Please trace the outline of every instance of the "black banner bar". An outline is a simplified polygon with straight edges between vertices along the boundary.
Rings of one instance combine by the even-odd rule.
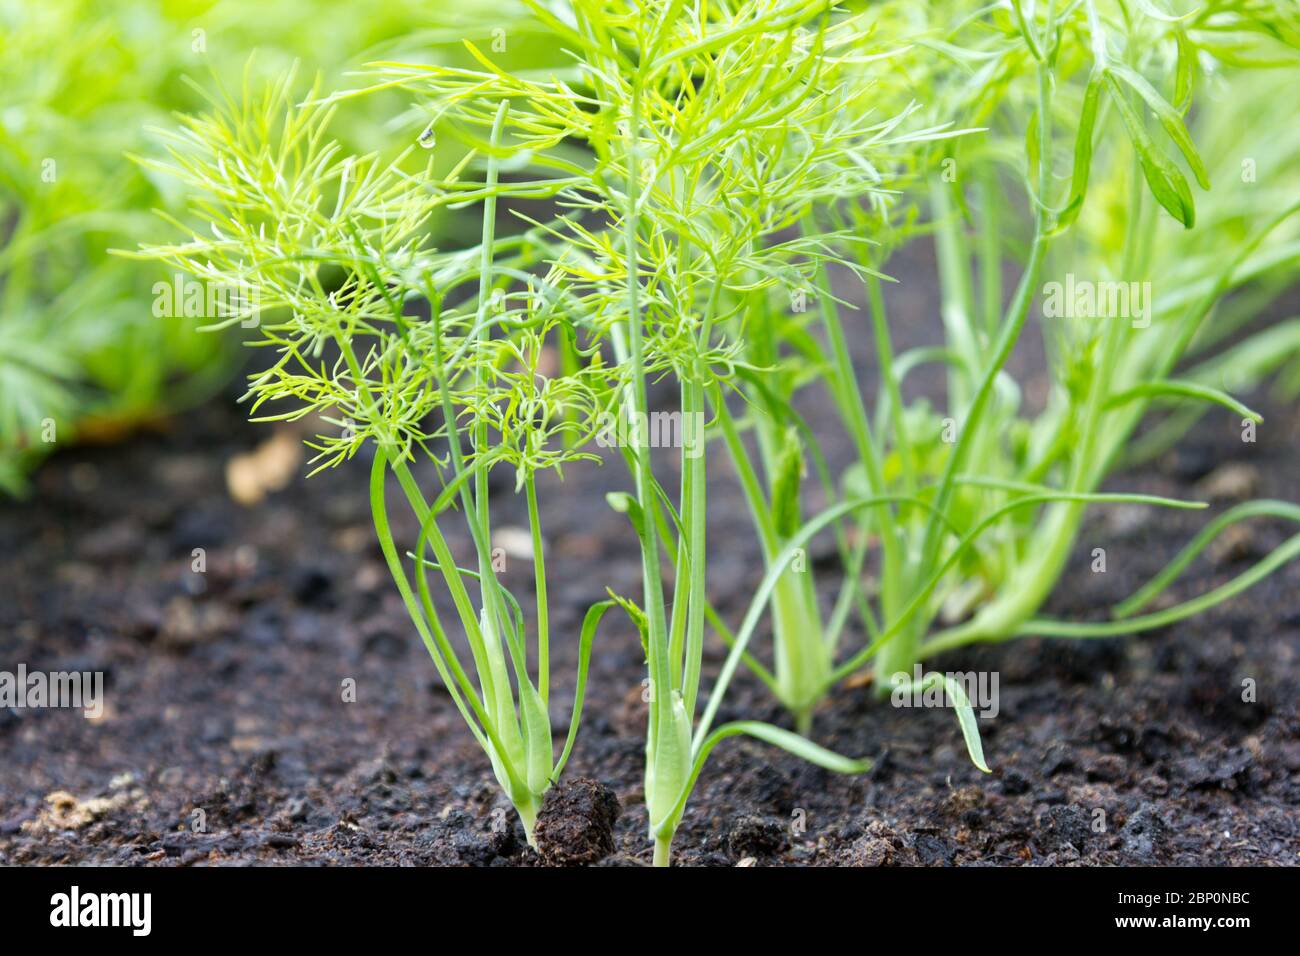
[[[396,929],[427,934],[432,942],[442,930],[491,934],[523,942],[534,933],[554,942],[570,931],[590,936],[594,920],[620,920],[644,933],[656,909],[677,929],[710,912],[725,914],[715,927],[731,945],[752,930],[760,942],[777,918],[832,934],[854,926],[858,933],[915,940],[934,934],[1023,934],[1025,938],[1157,937],[1172,932],[1225,939],[1262,928],[1277,933],[1293,922],[1294,873],[1281,869],[1035,869],[813,869],[681,870],[672,873],[515,870],[228,868],[0,868],[0,912],[6,933],[110,938],[128,944],[144,940],[305,944],[368,940]]]

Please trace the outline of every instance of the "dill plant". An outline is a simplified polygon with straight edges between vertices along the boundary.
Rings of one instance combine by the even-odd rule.
[[[430,157],[412,166],[413,145],[394,158],[349,154],[328,136],[335,107],[314,96],[296,104],[291,73],[263,94],[189,119],[175,139],[168,168],[193,190],[204,227],[182,243],[147,247],[139,255],[162,260],[207,281],[251,286],[263,313],[262,344],[278,354],[270,368],[250,378],[251,413],[259,420],[297,420],[315,414],[326,428],[313,442],[318,469],[340,464],[372,445],[370,503],[379,543],[405,605],[452,699],[492,763],[495,774],[519,815],[530,843],[542,796],[567,762],[579,725],[591,641],[609,600],[593,607],[582,625],[575,697],[566,742],[556,757],[548,710],[550,687],[546,569],[536,474],[584,457],[605,393],[599,355],[573,373],[547,379],[537,369],[556,332],[556,310],[540,291],[529,287],[496,298],[497,277],[522,276],[520,254],[494,238],[499,154],[489,143],[482,181],[471,186],[483,203],[483,242],[475,249],[442,254],[428,245],[428,217],[456,196],[472,152],[440,183]],[[494,573],[487,477],[493,467],[511,468],[526,499],[534,557],[535,614],[529,627],[519,603]],[[389,514],[385,480],[393,475],[419,530],[414,552],[399,550]],[[468,567],[454,554],[446,528],[454,521],[468,536],[472,553]],[[431,576],[450,599],[458,629],[452,629],[432,598]],[[471,658],[466,667],[452,638],[462,632]],[[498,110],[491,142],[499,143],[505,108]],[[412,466],[419,460],[434,471],[422,481]]]
[[[1191,348],[1203,353],[1244,321],[1261,297],[1215,312],[1225,293],[1262,276],[1274,295],[1295,265],[1294,192],[1287,193],[1284,145],[1260,145],[1282,182],[1253,195],[1236,175],[1237,151],[1225,152],[1210,201],[1195,198],[1191,181],[1208,190],[1211,175],[1184,122],[1193,101],[1206,85],[1225,86],[1222,104],[1205,95],[1203,114],[1240,112],[1234,90],[1253,89],[1267,101],[1252,73],[1296,63],[1296,18],[1271,4],[1212,2],[1178,18],[1149,3],[1013,3],[1003,5],[941,4],[902,14],[917,32],[913,65],[937,115],[990,129],[927,151],[933,174],[926,190],[942,300],[943,346],[894,355],[881,285],[869,276],[867,294],[881,383],[873,421],[848,362],[841,315],[823,279],[825,349],[803,336],[786,342],[790,352],[813,352],[860,457],[843,493],[920,497],[872,510],[864,524],[880,544],[880,614],[862,613],[867,643],[833,668],[821,691],[874,660],[878,692],[886,694],[924,658],[968,643],[1031,634],[1089,637],[1162,627],[1232,597],[1300,553],[1300,536],[1293,537],[1250,569],[1210,592],[1160,611],[1138,615],[1218,533],[1234,521],[1261,516],[1296,521],[1300,510],[1286,502],[1251,502],[1219,516],[1155,579],[1115,610],[1115,622],[1053,622],[1037,615],[1065,567],[1088,505],[1124,503],[1200,509],[1201,503],[1100,491],[1106,476],[1125,459],[1138,425],[1156,408],[1225,406],[1246,423],[1260,418],[1222,388],[1258,378],[1265,353],[1276,366],[1291,326],[1260,333],[1185,377],[1175,377],[1180,357]],[[1044,319],[1053,387],[1043,412],[1024,418],[1019,384],[1003,369],[1046,282],[1071,270],[1102,281],[1149,282],[1157,293],[1142,323],[1125,314]],[[851,214],[883,239],[861,262],[866,269],[883,269],[889,251],[917,228],[918,197],[894,210],[854,210]],[[900,383],[907,372],[925,362],[940,362],[947,372],[947,416],[902,402]],[[1022,273],[1007,303],[1000,283],[1004,254],[1021,249]],[[1190,419],[1184,410],[1143,442],[1173,442]],[[1026,215],[1006,207],[1005,183],[1022,181]],[[940,614],[955,620],[933,631]]]
[[[261,330],[283,357],[249,389],[254,402],[291,401],[295,418],[315,411],[353,424],[348,441],[321,439],[322,462],[335,465],[372,439],[376,447],[371,499],[377,530],[399,588],[435,662],[529,830],[543,791],[568,757],[595,623],[613,601],[625,608],[641,633],[650,672],[645,791],[655,863],[666,864],[693,785],[713,748],[732,735],[748,734],[837,772],[862,772],[869,762],[841,757],[781,728],[750,720],[713,726],[739,655],[761,672],[807,729],[808,689],[824,680],[829,657],[812,670],[801,615],[816,615],[815,596],[789,569],[813,535],[878,500],[844,502],[804,523],[798,516],[797,456],[781,452],[780,494],[749,500],[764,544],[765,577],[734,634],[707,601],[707,457],[695,446],[678,448],[680,485],[672,494],[653,468],[647,431],[649,382],[666,375],[679,385],[680,410],[690,423],[712,417],[737,469],[749,467],[726,402],[775,373],[751,341],[771,339],[771,323],[754,305],[772,288],[809,288],[827,263],[855,266],[846,251],[861,241],[847,229],[774,241],[775,236],[806,221],[812,208],[884,189],[869,157],[945,134],[946,124],[920,130],[871,107],[872,87],[848,82],[862,66],[890,53],[884,41],[863,51],[864,20],[840,14],[834,2],[770,2],[737,4],[573,4],[563,19],[541,3],[525,6],[568,49],[572,62],[552,71],[506,71],[470,42],[477,68],[382,62],[371,85],[290,109],[288,79],[264,98],[250,123],[233,112],[188,120],[170,165],[201,198],[194,209],[206,225],[183,244],[145,250],[207,281],[251,284],[264,311],[286,315]],[[639,597],[616,595],[592,609],[583,627],[576,711],[563,757],[552,767],[546,712],[547,658],[546,587],[533,472],[587,456],[594,425],[613,412],[633,424],[622,452],[634,491],[610,495],[610,504],[628,517],[642,553],[643,587]],[[449,177],[410,169],[405,154],[381,169],[374,158],[347,159],[323,138],[330,108],[343,100],[397,87],[415,93],[428,125],[418,143],[438,150],[440,139],[472,151]],[[487,471],[508,461],[516,468],[534,529],[537,682],[527,673],[520,608],[491,572]],[[481,206],[483,236],[475,248],[439,253],[417,239],[424,218],[439,206]],[[386,469],[394,472],[421,526],[414,588],[394,543],[382,491]],[[423,574],[436,568],[457,609],[480,685],[477,695],[440,622]],[[439,514],[457,501],[476,551],[477,567],[460,572],[438,530]],[[431,504],[406,461],[444,438],[447,484]],[[526,218],[521,233],[496,236],[498,200],[551,200],[557,211],[550,219]],[[743,651],[771,599],[778,624],[774,674]],[[702,665],[706,621],[732,646],[733,654],[704,701]],[[539,379],[534,358],[548,340],[560,355],[563,375]],[[958,714],[974,761],[984,765],[970,707]],[[349,279],[338,293],[320,284],[322,264],[341,267]],[[476,156],[486,165],[483,180],[461,175]],[[427,320],[407,312],[415,299],[431,310]],[[340,352],[330,366],[316,364],[327,346]],[[277,111],[286,115],[276,137],[267,137]]]
[[[874,660],[882,688],[924,655],[1021,632],[1102,634],[1115,625],[1054,625],[1034,616],[1056,581],[1087,504],[1119,501],[1196,508],[1194,503],[1097,491],[1151,402],[1208,399],[1248,413],[1214,386],[1171,379],[1173,365],[1225,291],[1290,259],[1252,260],[1273,229],[1247,228],[1195,297],[1159,308],[1151,327],[1173,333],[1174,349],[1119,325],[1069,327],[1049,408],[1035,420],[1018,419],[1018,387],[1003,370],[1062,235],[1095,231],[1095,262],[1134,275],[1133,248],[1158,249],[1171,215],[1189,226],[1198,207],[1170,147],[1202,183],[1208,173],[1182,121],[1201,60],[1225,50],[1211,35],[1227,21],[1289,37],[1281,18],[1249,2],[1216,4],[1210,30],[1143,5],[879,4],[857,14],[829,0],[526,3],[510,10],[550,36],[565,58],[551,70],[507,70],[472,42],[468,67],[384,61],[364,88],[293,104],[288,80],[261,101],[249,123],[235,111],[191,119],[169,165],[196,194],[200,230],[145,252],[210,281],[251,282],[274,319],[261,328],[280,361],[250,382],[258,417],[322,416],[343,434],[318,439],[321,466],[338,464],[373,446],[371,504],[379,540],[417,631],[526,828],[574,745],[595,627],[611,606],[621,606],[640,632],[650,678],[644,790],[655,863],[666,865],[691,792],[713,748],[733,735],[749,735],[840,773],[868,768],[777,726],[747,719],[714,725],[737,669],[750,667],[807,732],[813,708],[835,683]],[[583,619],[572,720],[558,760],[550,734],[547,576],[535,474],[594,456],[593,438],[611,413],[632,424],[621,454],[633,490],[608,496],[629,522],[641,553],[642,592],[597,603]],[[680,409],[733,464],[759,538],[765,573],[738,627],[730,628],[708,600],[708,455],[678,447],[672,488],[650,452],[650,384],[665,378],[677,385]],[[470,150],[450,173],[414,163],[418,148],[389,161],[347,154],[325,136],[331,110],[342,100],[396,90],[412,93],[427,127],[418,144]],[[919,228],[937,234],[947,346],[895,356],[881,288],[889,252]],[[531,623],[492,571],[488,471],[510,467],[527,502],[534,549],[535,614]],[[864,283],[882,381],[874,421],[847,352],[849,329],[829,282],[833,270],[847,270]],[[837,490],[810,429],[795,410],[799,391],[824,381],[861,461]],[[1009,213],[998,202],[1007,175],[1023,178],[1031,223],[1022,275],[1006,306],[998,282]],[[900,382],[920,362],[945,362],[957,441],[945,448],[930,410],[902,405]],[[809,575],[795,567],[811,540],[833,532],[847,576],[827,618]],[[428,217],[441,207],[477,208],[483,223],[478,245],[439,251],[423,238]],[[1209,596],[1122,624],[1129,630],[1166,623],[1239,591],[1295,553],[1296,539]],[[1220,517],[1126,610],[1137,611],[1228,522],[1253,515],[1295,516],[1285,503],[1256,503]],[[420,530],[413,552],[399,551],[384,490],[391,473]],[[947,682],[972,762],[987,770],[969,702]],[[702,652],[709,627],[730,646],[718,677],[706,688]],[[810,464],[834,501],[805,519],[799,501]],[[470,655],[467,667],[433,595],[430,574],[449,598]],[[880,545],[881,586],[874,608],[860,574],[871,542]],[[774,646],[770,670],[748,648],[769,609]],[[951,153],[963,171],[960,184],[916,182]],[[444,528],[463,521],[472,560],[460,567]],[[925,640],[943,606],[974,610],[974,615]],[[1129,199],[1116,224],[1096,210],[1103,189]],[[791,315],[785,302],[793,291],[811,296],[812,313]],[[957,217],[973,209],[982,217],[973,245]],[[866,636],[841,655],[854,612]],[[1233,363],[1261,375],[1270,363],[1255,353]],[[439,480],[432,492],[412,464],[425,458]],[[559,371],[544,375],[540,354],[559,355]],[[321,282],[326,267],[345,276],[339,289]],[[506,211],[520,224],[498,235]],[[1173,102],[1157,90],[1173,76]]]
[[[842,773],[867,768],[780,728],[748,720],[710,728],[716,702],[696,729],[705,614],[705,459],[682,447],[682,488],[676,504],[655,477],[645,429],[635,424],[624,454],[636,491],[611,495],[609,503],[629,517],[641,546],[645,583],[640,600],[618,595],[591,608],[582,628],[573,718],[561,757],[553,759],[548,709],[547,581],[534,474],[587,457],[597,426],[618,407],[633,424],[647,421],[647,379],[669,373],[682,382],[683,412],[703,414],[706,391],[728,375],[736,347],[717,338],[687,303],[784,263],[781,250],[762,257],[739,236],[722,266],[711,260],[713,241],[735,228],[768,231],[771,220],[701,222],[696,233],[657,186],[670,176],[687,196],[709,164],[719,116],[741,148],[762,115],[776,117],[792,103],[734,94],[715,81],[698,116],[661,94],[712,63],[710,41],[677,62],[663,45],[689,46],[680,21],[661,14],[604,12],[577,35],[537,7],[538,16],[582,53],[573,76],[537,80],[499,70],[471,43],[482,70],[389,63],[370,89],[291,105],[291,75],[256,101],[187,119],[167,165],[195,194],[199,228],[185,242],[142,250],[206,281],[252,286],[266,319],[260,330],[280,359],[250,382],[252,409],[262,420],[319,414],[345,431],[316,441],[321,467],[337,464],[373,443],[371,502],[376,529],[395,581],[446,685],[530,833],[543,793],[565,764],[576,734],[591,643],[601,615],[617,601],[640,628],[651,673],[645,788],[656,862],[665,863],[690,790],[712,748],[733,734],[749,734]],[[439,136],[471,147],[449,176],[410,167],[411,148],[389,162],[346,155],[325,134],[337,101],[397,86],[417,90],[428,105],[420,146],[436,148]],[[812,69],[827,66],[820,35],[799,28],[820,7],[774,4],[730,17],[728,38],[758,54],[728,63],[740,88],[770,85],[755,67],[797,53],[807,60],[785,88],[802,91]],[[535,559],[536,615],[532,629],[492,569],[488,471],[509,465],[527,496]],[[444,253],[426,246],[421,232],[434,208],[480,206],[483,230],[478,246]],[[569,210],[511,237],[495,235],[499,200],[552,198]],[[403,560],[394,540],[383,487],[391,470],[421,527],[416,549]],[[470,650],[471,667],[463,667],[431,596],[430,572],[450,596]],[[456,505],[474,548],[474,567],[459,568],[441,526]],[[441,492],[427,495],[408,464],[418,454],[445,467]],[[647,77],[622,62],[628,48],[669,57]],[[560,375],[541,375],[538,356],[546,344],[563,356]],[[700,220],[719,194],[714,186],[685,211]],[[326,265],[343,271],[342,288],[329,291],[321,278]],[[664,560],[676,567],[673,599],[665,596]],[[591,231],[579,219],[594,212],[614,225]],[[753,630],[764,600],[759,595],[741,630]],[[533,636],[536,678],[529,672],[528,637]],[[482,180],[466,175],[481,160]]]
[[[808,595],[790,587],[786,568],[808,538],[838,514],[764,542],[767,573],[736,633],[726,627],[707,600],[707,457],[684,445],[678,450],[680,482],[675,494],[664,487],[653,467],[647,433],[649,381],[667,374],[679,385],[680,411],[692,423],[719,412],[748,363],[741,315],[754,296],[779,283],[808,282],[820,263],[840,260],[841,235],[770,242],[770,237],[798,222],[812,205],[829,202],[865,183],[862,153],[879,147],[897,125],[865,108],[865,93],[842,84],[845,67],[858,60],[859,21],[832,16],[835,4],[776,2],[702,5],[677,2],[658,7],[617,3],[573,3],[565,20],[539,4],[529,5],[573,54],[573,69],[546,79],[507,73],[476,49],[481,70],[458,70],[407,64],[385,64],[379,86],[401,85],[421,95],[440,124],[466,142],[482,142],[504,102],[505,127],[535,167],[553,171],[533,189],[552,190],[562,211],[552,222],[530,221],[529,242],[549,264],[544,283],[562,292],[562,310],[576,335],[605,346],[613,355],[611,384],[633,439],[622,450],[635,491],[610,495],[611,505],[627,515],[640,546],[643,575],[641,598],[617,597],[640,629],[650,671],[645,792],[655,862],[664,865],[695,781],[714,746],[732,735],[749,734],[833,770],[847,773],[867,768],[775,726],[747,720],[712,726],[735,665],[724,670],[703,703],[701,663],[707,621],[735,648],[743,648],[774,592],[784,614],[795,613]],[[804,664],[783,654],[789,641],[778,654],[777,681],[798,680]],[[755,518],[768,522],[773,505],[766,501]]]

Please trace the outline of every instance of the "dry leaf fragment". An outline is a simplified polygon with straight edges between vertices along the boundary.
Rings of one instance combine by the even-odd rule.
[[[249,506],[259,503],[268,493],[284,488],[293,477],[302,460],[302,445],[290,430],[280,430],[252,451],[233,456],[226,464],[226,483],[231,497],[242,505]]]

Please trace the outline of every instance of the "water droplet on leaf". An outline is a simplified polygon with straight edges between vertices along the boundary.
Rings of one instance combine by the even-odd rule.
[[[435,147],[436,143],[436,134],[433,127],[427,127],[420,135],[417,140],[419,145],[426,149],[431,149]]]

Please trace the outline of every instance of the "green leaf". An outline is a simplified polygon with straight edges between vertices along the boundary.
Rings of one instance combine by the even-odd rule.
[[[1154,578],[1128,598],[1115,607],[1114,616],[1121,619],[1129,617],[1149,604],[1174,582],[1186,567],[1226,528],[1239,521],[1259,516],[1281,518],[1300,523],[1300,507],[1286,502],[1266,499],[1243,503],[1232,508],[1217,517],[1204,528]]]
[[[987,774],[991,772],[985,761],[975,715],[969,700],[959,683],[943,673],[934,671],[926,673],[919,682],[908,679],[895,684],[894,693],[922,693],[939,683],[943,684],[946,697],[951,701],[972,763],[979,769]]]
[[[612,600],[607,600],[591,605],[584,618],[580,634],[577,674],[574,695],[574,701],[566,741],[559,759],[556,763],[551,775],[552,782],[557,781],[568,760],[576,739],[585,697],[585,690],[592,646],[598,625],[606,612],[618,602]]]
[[[670,834],[676,829],[686,801],[699,770],[692,770],[691,742],[691,721],[680,694],[674,690],[664,718],[656,721],[653,716],[660,703],[657,697],[652,705],[651,727],[647,739],[647,753],[653,755],[647,762],[645,778],[645,797],[652,832],[657,835]]]
[[[607,592],[613,601],[619,605],[628,615],[631,620],[638,629],[641,644],[647,659],[649,658],[648,629],[649,625],[646,614],[635,602],[628,598],[619,595],[607,588]]]
[[[1179,113],[1141,74],[1125,65],[1113,62],[1105,68],[1109,77],[1117,77],[1126,83],[1144,100],[1174,142],[1202,189],[1210,189],[1210,179],[1190,134]]]
[[[1030,635],[1083,638],[1096,638],[1126,635],[1167,626],[1202,612],[1245,591],[1290,561],[1300,557],[1300,533],[1291,537],[1246,571],[1224,584],[1204,594],[1164,610],[1137,617],[1105,622],[1078,622],[1041,618],[1032,619],[1016,629],[1015,636]]]
[[[1103,77],[1103,71],[1093,70],[1085,91],[1075,145],[1070,195],[1066,207],[1057,218],[1057,229],[1063,229],[1072,224],[1080,213],[1088,188],[1093,147],[1092,140]]]
[[[1187,228],[1191,228],[1195,221],[1194,203],[1186,180],[1170,159],[1157,149],[1145,127],[1142,118],[1127,99],[1123,88],[1109,68],[1105,74],[1112,94],[1111,98],[1121,116],[1137,154],[1147,183],[1156,199],[1170,214]]]
[[[634,496],[625,492],[613,492],[606,495],[606,500],[614,511],[627,515],[638,537],[643,539],[645,528],[644,515],[640,504]]]
[[[1123,80],[1142,97],[1179,150],[1193,172],[1202,189],[1211,189],[1208,174],[1179,112],[1161,96],[1149,82],[1137,72],[1122,64],[1112,62],[1107,68],[1108,74]]]
[[[553,748],[549,715],[537,689],[525,675],[518,692],[521,735],[523,739],[526,773],[529,788],[533,794],[544,793],[549,786],[553,768]]]
[[[1021,7],[1021,0],[1011,0],[1010,4],[1017,22],[1018,27],[1034,59],[1041,61],[1043,57],[1031,22],[1034,16],[1032,3],[1029,18],[1026,17]]]
[[[1263,421],[1262,416],[1224,391],[1193,382],[1180,380],[1162,380],[1157,382],[1143,383],[1111,397],[1104,405],[1108,409],[1117,407],[1137,399],[1158,398],[1166,397],[1196,399],[1216,403],[1232,410],[1243,417],[1259,423]]]
[[[700,749],[697,760],[702,761],[710,749],[723,739],[744,734],[780,748],[799,758],[836,773],[845,774],[856,774],[869,771],[874,762],[866,758],[855,759],[846,757],[814,743],[803,736],[767,723],[756,721],[737,721],[719,726]]]
[[[1196,50],[1184,30],[1178,28],[1175,32],[1178,53],[1177,57],[1175,83],[1175,107],[1181,115],[1185,115],[1191,104],[1195,88],[1196,66]]]

